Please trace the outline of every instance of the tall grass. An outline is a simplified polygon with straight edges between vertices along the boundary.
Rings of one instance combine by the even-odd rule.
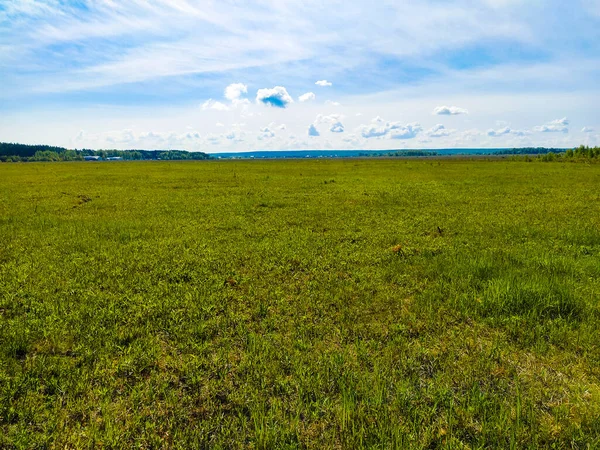
[[[19,164],[0,166],[0,448],[595,448],[600,446],[600,352],[596,337],[600,322],[600,205],[596,191],[600,165],[539,164],[511,161],[314,160],[294,161]]]

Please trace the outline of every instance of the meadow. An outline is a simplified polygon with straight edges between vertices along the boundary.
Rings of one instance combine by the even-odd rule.
[[[511,448],[600,449],[600,164],[469,160],[347,159],[343,160],[57,163],[0,164],[0,448],[216,448],[293,449],[297,448],[462,449]]]

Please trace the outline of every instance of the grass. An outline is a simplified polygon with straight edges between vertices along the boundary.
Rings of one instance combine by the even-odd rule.
[[[600,192],[600,165],[450,160],[312,160],[296,161],[0,164],[0,448],[450,448],[600,448]]]

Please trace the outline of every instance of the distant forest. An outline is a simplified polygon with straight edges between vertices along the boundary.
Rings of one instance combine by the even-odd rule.
[[[29,145],[13,143],[0,143],[0,162],[56,161],[83,161],[85,156],[97,156],[103,159],[116,157],[125,160],[203,160],[212,158],[207,154],[202,152],[190,152],[182,150],[95,150],[87,149],[75,150],[46,145]]]
[[[84,149],[76,150],[46,145],[29,145],[13,143],[0,143],[0,162],[64,161],[83,161],[86,156],[94,156],[102,159],[115,158],[126,160],[202,160],[213,159],[213,157],[203,152],[190,152],[182,150],[98,150]],[[530,161],[532,156],[537,155],[537,159],[544,161],[583,160],[600,160],[600,147],[591,147],[581,146],[573,149],[562,149],[538,147],[532,148],[515,148],[493,152],[491,155],[512,155],[516,157],[522,156]],[[359,157],[405,157],[438,156],[438,152],[427,150],[405,150],[395,151],[387,151],[363,153],[358,154]]]
[[[492,154],[499,155],[534,155],[552,153],[564,153],[565,149],[552,148],[538,147],[529,147],[525,148],[516,148],[504,150],[497,151]]]
[[[358,157],[417,157],[432,156],[436,156],[439,154],[437,152],[428,150],[400,150],[398,151],[383,151],[379,152],[359,153]]]

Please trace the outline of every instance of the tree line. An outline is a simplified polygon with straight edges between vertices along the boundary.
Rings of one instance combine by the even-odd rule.
[[[534,154],[513,154],[511,160],[533,162],[531,161],[554,162],[580,162],[595,163],[600,162],[600,147],[591,147],[582,145],[576,148],[564,150],[561,152],[555,152],[551,151],[546,153]]]
[[[517,148],[502,150],[497,151],[492,154],[497,155],[535,155],[552,153],[557,154],[566,152],[564,148],[556,148],[534,147],[527,147],[525,148]]]
[[[4,143],[0,142],[0,162],[21,162],[44,161],[83,161],[86,156],[96,156],[102,159],[111,158],[121,158],[124,160],[200,160],[211,159],[210,155],[202,152],[190,152],[183,150],[102,150],[80,149],[81,150],[45,145],[29,145],[14,143]]]

